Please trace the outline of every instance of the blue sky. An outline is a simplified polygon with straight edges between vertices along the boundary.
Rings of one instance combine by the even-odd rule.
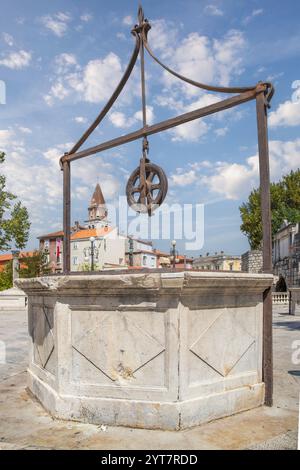
[[[108,99],[128,62],[133,46],[130,28],[135,24],[138,1],[74,1],[1,0],[0,37],[0,79],[6,83],[6,105],[0,105],[0,149],[6,150],[7,158],[4,169],[9,189],[16,193],[29,208],[32,226],[28,249],[37,246],[36,235],[61,228],[62,175],[58,163],[59,158],[80,136]],[[152,25],[148,40],[157,55],[167,64],[189,77],[209,84],[224,85],[252,85],[261,80],[272,80],[276,89],[269,115],[269,131],[272,180],[276,181],[284,174],[300,166],[300,103],[297,82],[300,78],[300,34],[299,29],[300,3],[293,0],[283,2],[265,1],[208,1],[176,0],[168,1],[144,0],[143,5],[145,13]],[[169,181],[168,203],[205,203],[205,242],[201,253],[223,250],[238,255],[248,248],[247,240],[240,232],[239,206],[258,182],[255,103],[248,103],[225,113],[179,127],[174,130],[150,138],[150,159],[164,168]],[[135,143],[78,161],[72,166],[72,220],[86,220],[87,204],[98,179],[107,202],[115,204],[119,195],[124,195],[127,178],[139,162],[141,142]],[[146,55],[148,121],[156,122],[225,97],[195,89],[169,77]],[[140,102],[139,71],[137,67],[126,88],[110,113],[85,145],[90,146],[140,127]],[[169,241],[154,241],[157,247],[169,249]],[[183,248],[183,242],[178,241],[179,250]],[[190,253],[197,256],[200,250]]]

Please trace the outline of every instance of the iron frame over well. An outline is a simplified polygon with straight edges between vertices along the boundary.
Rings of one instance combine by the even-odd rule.
[[[252,100],[256,100],[259,163],[263,238],[263,273],[272,273],[272,252],[269,159],[267,123],[267,110],[274,91],[272,84],[268,82],[260,82],[254,86],[248,87],[221,87],[206,85],[184,77],[163,64],[154,54],[150,48],[147,36],[151,26],[144,16],[141,6],[138,13],[139,22],[131,31],[135,39],[135,46],[128,66],[116,89],[109,100],[95,120],[69,152],[65,153],[60,160],[61,167],[63,171],[63,229],[64,233],[63,254],[64,274],[70,274],[71,205],[70,190],[71,162],[142,138],[145,140],[150,135],[165,131],[174,127],[236,106]],[[144,53],[145,49],[153,59],[167,71],[178,78],[198,88],[221,93],[235,94],[234,96],[202,108],[191,111],[152,125],[146,125],[145,75],[144,70]],[[130,133],[83,150],[79,150],[90,135],[100,123],[108,112],[124,87],[134,67],[139,54],[141,59],[141,81],[142,95],[143,127]],[[265,404],[272,407],[273,383],[272,344],[272,302],[271,289],[267,289],[264,294],[263,305],[263,379],[265,383]]]

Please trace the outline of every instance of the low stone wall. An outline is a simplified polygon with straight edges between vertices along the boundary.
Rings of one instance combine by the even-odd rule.
[[[261,273],[263,268],[263,260],[262,251],[258,250],[250,250],[252,251],[248,251],[241,255],[241,269],[243,272],[256,273]]]
[[[290,288],[291,298],[291,314],[294,315],[300,316],[300,288]]]
[[[166,273],[76,275],[18,280],[18,285],[28,294],[29,304],[28,316],[31,345],[28,381],[30,389],[52,415],[61,418],[102,424],[164,429],[179,429],[193,426],[261,405],[264,400],[264,385],[262,381],[262,300],[264,290],[272,284],[272,276],[264,274],[190,272]]]
[[[26,310],[27,306],[27,298],[24,292],[19,289],[15,287],[0,292],[0,311],[22,311]]]

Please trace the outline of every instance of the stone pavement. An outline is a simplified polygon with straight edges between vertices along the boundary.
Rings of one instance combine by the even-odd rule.
[[[192,429],[176,432],[147,430],[116,427],[104,427],[87,424],[52,419],[41,406],[26,390],[27,338],[27,327],[26,314],[22,312],[0,312],[0,339],[6,343],[6,364],[0,364],[0,449],[134,449],[160,450],[164,449],[296,449],[297,443],[298,410],[300,383],[300,365],[292,364],[293,340],[300,340],[300,318],[278,313],[274,313],[274,404],[272,408],[262,407],[225,418]]]

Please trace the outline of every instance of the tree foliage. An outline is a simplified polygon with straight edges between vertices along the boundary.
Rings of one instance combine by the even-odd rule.
[[[6,180],[5,176],[0,174],[0,251],[9,250],[13,245],[18,249],[24,249],[28,241],[30,225],[28,212],[25,206],[22,205],[20,201],[17,201],[17,197],[12,193],[6,190]],[[5,158],[5,154],[0,151],[0,164],[4,162]]]
[[[20,278],[29,278],[41,276],[49,274],[51,270],[48,264],[47,257],[46,253],[37,250],[30,256],[23,256],[19,258],[20,265],[19,274]]]
[[[296,171],[292,171],[281,179],[278,183],[271,183],[270,187],[272,219],[272,235],[274,235],[280,228],[285,220],[290,223],[300,222],[300,168]],[[247,201],[240,206],[240,213],[242,221],[241,227],[241,231],[247,236],[251,249],[260,249],[262,244],[262,226],[261,219],[260,190],[255,188],[250,194]]]
[[[22,255],[19,259],[19,278],[29,278],[41,276],[49,274],[51,271],[50,267],[49,267],[46,254],[37,250],[30,256]],[[8,289],[13,286],[13,276],[12,261],[7,263],[2,271],[0,271],[0,291]]]
[[[2,271],[0,271],[0,291],[6,290],[12,287],[13,285],[13,276],[12,265],[12,261],[11,261],[7,263]]]

